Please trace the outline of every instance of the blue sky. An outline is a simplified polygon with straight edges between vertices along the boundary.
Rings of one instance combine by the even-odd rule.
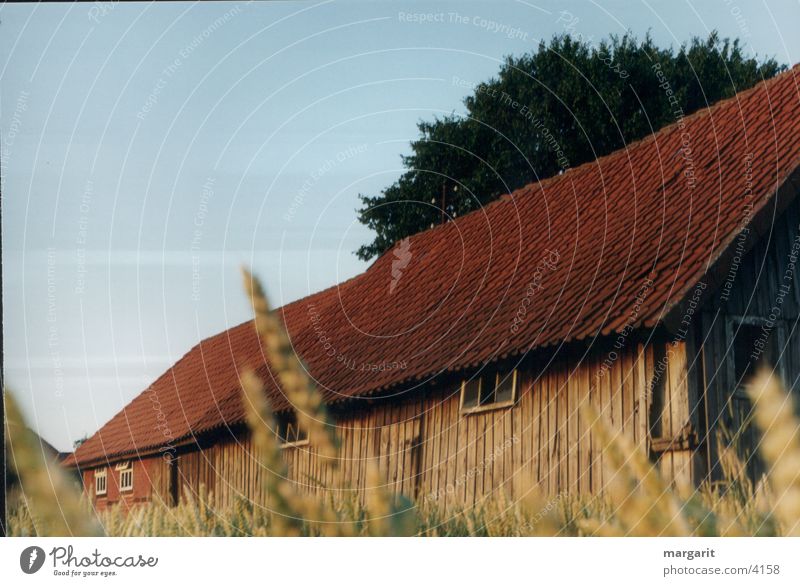
[[[418,120],[463,110],[462,101],[469,90],[453,78],[475,83],[493,76],[505,55],[525,53],[572,22],[572,31],[591,41],[630,30],[642,37],[648,30],[660,45],[675,45],[716,28],[723,36],[740,37],[748,51],[793,65],[800,60],[800,5],[797,1],[609,2],[338,2],[1,5],[0,10],[0,123],[3,152],[3,318],[5,384],[16,393],[33,427],[60,449],[69,449],[73,440],[92,433],[200,340],[250,317],[237,268],[244,263],[262,277],[274,302],[282,304],[347,279],[367,267],[351,253],[371,236],[356,220],[359,193],[374,194],[398,177]]]

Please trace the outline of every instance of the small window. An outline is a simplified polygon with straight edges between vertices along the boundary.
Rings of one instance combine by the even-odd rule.
[[[107,468],[95,470],[95,494],[98,496],[107,494]]]
[[[507,403],[512,402],[514,398],[516,375],[516,371],[512,370],[511,372],[498,371],[495,394],[495,399],[497,403]]]
[[[120,472],[120,479],[119,483],[120,491],[129,491],[133,489],[133,469],[130,461],[128,461],[117,465],[116,469]]]
[[[462,411],[469,411],[509,406],[515,401],[516,375],[516,370],[486,370],[470,379],[463,381],[462,385],[461,404]]]
[[[730,334],[733,341],[731,350],[735,383],[740,386],[746,384],[750,378],[760,366],[775,367],[779,356],[778,343],[780,324],[774,323],[772,327],[768,327],[766,321],[755,318],[738,318],[730,321]]]
[[[477,406],[480,398],[480,388],[481,378],[477,377],[463,382],[462,389],[462,408],[472,408]]]
[[[295,413],[287,413],[278,417],[277,426],[277,433],[280,443],[286,446],[299,445],[307,442],[307,435],[305,431],[300,429],[298,425]]]
[[[481,377],[480,386],[480,396],[479,405],[482,406],[490,405],[496,403],[496,373],[487,373]]]
[[[754,372],[758,362],[752,357],[755,345],[762,333],[762,329],[760,326],[743,323],[739,323],[734,326],[735,330],[734,346],[733,348],[735,375],[737,383],[742,383],[744,378],[749,378]]]

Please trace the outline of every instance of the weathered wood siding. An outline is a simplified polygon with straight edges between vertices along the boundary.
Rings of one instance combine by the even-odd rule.
[[[800,314],[800,276],[795,266],[800,234],[800,206],[797,200],[771,224],[767,232],[761,235],[746,254],[735,256],[730,270],[720,276],[721,284],[704,305],[699,330],[703,343],[697,354],[697,360],[705,366],[701,370],[707,392],[705,398],[708,420],[709,437],[707,458],[711,464],[711,477],[718,480],[722,475],[717,456],[716,434],[724,429],[737,436],[740,452],[747,459],[754,453],[759,437],[748,421],[752,406],[740,388],[737,393],[732,340],[738,318],[763,318],[774,324],[770,329],[771,335],[776,335],[780,346],[780,354],[776,366],[786,385],[796,393],[800,392],[800,335],[797,330],[797,321]],[[735,244],[741,248],[749,247],[756,235],[752,232]],[[753,475],[759,472],[758,458],[751,458]]]
[[[368,460],[376,464],[383,474],[383,485],[411,498],[447,506],[476,503],[503,493],[514,500],[532,489],[553,495],[562,492],[601,493],[608,482],[599,442],[579,412],[580,402],[588,398],[610,421],[617,432],[626,436],[641,450],[650,453],[651,426],[656,425],[659,437],[670,438],[686,426],[689,415],[685,376],[682,370],[686,359],[685,344],[679,343],[667,348],[664,342],[645,343],[626,339],[612,361],[607,353],[596,351],[576,360],[558,358],[542,375],[527,367],[519,372],[516,405],[477,413],[459,413],[459,387],[456,383],[412,397],[379,400],[358,408],[349,408],[337,416],[342,459],[339,463],[346,483],[362,494],[367,485],[366,474]],[[202,485],[222,507],[238,497],[264,503],[259,455],[245,433],[177,456],[179,493],[196,493]],[[300,492],[316,491],[332,485],[330,469],[308,445],[284,449],[290,478]],[[659,462],[666,475],[690,482],[697,481],[689,451],[664,451]],[[660,397],[657,411],[651,410],[652,396]],[[660,375],[656,372],[658,355],[665,370]]]

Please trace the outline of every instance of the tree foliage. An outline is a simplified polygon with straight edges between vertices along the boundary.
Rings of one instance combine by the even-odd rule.
[[[774,60],[746,57],[738,40],[721,40],[715,32],[706,39],[697,38],[677,49],[657,47],[648,34],[641,43],[633,36],[612,37],[598,44],[564,35],[556,36],[547,44],[542,42],[535,52],[516,57],[507,57],[497,76],[476,86],[465,100],[466,115],[453,114],[418,123],[420,137],[411,144],[412,155],[402,157],[406,172],[378,196],[361,195],[360,221],[375,232],[375,240],[356,251],[360,258],[369,259],[384,252],[397,241],[442,221],[441,201],[448,217],[461,216],[515,189],[612,152],[720,99],[726,98],[786,69]],[[667,89],[675,93],[671,101]]]

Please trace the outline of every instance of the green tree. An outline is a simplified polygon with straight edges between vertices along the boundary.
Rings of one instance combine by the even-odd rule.
[[[475,87],[473,93],[465,99],[466,114],[440,117],[419,123],[420,138],[411,143],[411,155],[402,157],[405,173],[378,196],[360,195],[359,220],[375,232],[374,241],[361,247],[356,254],[366,260],[382,253],[399,240],[442,221],[442,200],[448,217],[461,216],[517,188],[610,153],[720,99],[728,97],[786,69],[773,59],[761,60],[745,56],[738,40],[720,40],[716,32],[704,40],[697,38],[677,49],[656,47],[649,35],[640,43],[634,36],[612,37],[598,44],[564,35],[554,37],[549,44],[541,43],[536,52],[506,59],[497,76]],[[664,86],[665,80],[676,96],[671,102]],[[661,78],[654,66],[660,66]]]

